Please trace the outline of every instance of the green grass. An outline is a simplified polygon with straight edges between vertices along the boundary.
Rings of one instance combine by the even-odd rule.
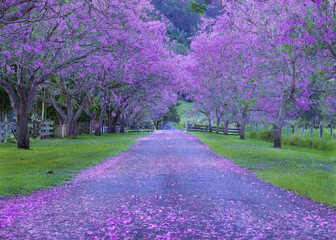
[[[192,102],[188,102],[183,100],[179,100],[177,105],[176,108],[177,113],[180,117],[180,119],[181,119],[179,123],[172,123],[175,128],[184,130],[186,128],[187,120],[191,123],[202,124],[204,125],[209,123],[205,115],[194,109],[193,104]]]
[[[77,173],[86,168],[101,162],[108,157],[116,155],[128,149],[131,145],[136,144],[135,139],[148,134],[105,134],[100,137],[95,137],[91,135],[81,135],[76,139],[31,140],[31,150],[16,149],[16,144],[10,143],[0,144],[0,196],[3,197],[20,195],[24,195],[40,189],[44,189],[63,184],[67,182]],[[53,174],[45,174],[49,171],[53,171]]]
[[[295,134],[289,134],[283,133],[282,136],[282,143],[286,145],[290,145],[302,147],[307,148],[314,148],[316,149],[328,151],[332,151],[336,150],[336,141],[332,141],[331,137],[325,134],[322,139],[316,135],[312,138],[311,137],[307,135],[303,136],[299,134],[293,135]],[[257,139],[265,141],[272,142],[274,141],[274,130],[270,128],[266,128],[264,129],[247,133],[247,134],[250,138]]]
[[[282,188],[289,190],[294,191],[303,196],[307,196],[317,202],[326,204],[336,209],[336,151],[324,151],[312,148],[307,148],[287,145],[283,145],[283,149],[273,149],[272,143],[254,139],[240,140],[234,136],[227,136],[210,133],[192,133],[199,139],[217,153],[252,171],[255,171],[260,178]]]

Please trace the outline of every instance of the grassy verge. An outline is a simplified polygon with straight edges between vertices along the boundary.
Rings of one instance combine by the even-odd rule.
[[[31,150],[25,150],[17,149],[15,144],[5,143],[7,144],[0,144],[0,197],[20,195],[27,194],[40,189],[44,189],[63,184],[70,180],[77,173],[81,170],[101,162],[108,157],[116,155],[128,149],[132,145],[137,143],[133,140],[148,134],[106,134],[100,137],[95,137],[91,135],[82,135],[75,139],[31,140]],[[51,175],[46,173],[50,171],[54,172]]]
[[[326,134],[324,134],[322,139],[317,135],[319,134],[315,134],[313,138],[311,138],[307,135],[303,136],[299,134],[296,135],[292,134],[288,134],[284,133],[283,135],[282,133],[282,143],[286,145],[298,146],[300,147],[309,148],[313,148],[325,151],[332,151],[336,150],[336,141],[332,141],[330,135]],[[265,128],[265,129],[253,132],[249,132],[247,135],[251,138],[262,140],[266,141],[273,142],[274,138],[274,133],[273,129],[269,128]]]
[[[234,136],[228,136],[218,135],[211,133],[192,133],[199,139],[217,153],[252,171],[256,171],[260,178],[282,188],[294,191],[303,196],[307,196],[317,202],[326,204],[332,207],[336,208],[336,151],[324,151],[316,149],[294,146],[284,145],[282,149],[273,149],[272,143],[254,139],[248,139],[243,141]]]

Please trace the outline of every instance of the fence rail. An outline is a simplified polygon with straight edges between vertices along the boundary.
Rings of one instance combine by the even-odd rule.
[[[304,137],[308,137],[312,138],[316,137],[323,138],[331,138],[331,140],[335,139],[335,133],[334,129],[335,125],[333,123],[329,124],[325,124],[326,125],[321,124],[317,127],[311,124],[302,124],[302,125],[295,123],[294,124],[286,123],[282,128],[282,134],[289,135],[300,135]],[[250,132],[254,132],[263,130],[268,128],[271,126],[268,124],[249,124],[246,130]],[[329,125],[329,127],[325,127],[328,126]]]
[[[0,122],[0,142],[2,142],[6,140],[12,139],[14,136],[11,130],[11,123],[9,122]]]
[[[53,131],[54,129],[55,128],[51,127],[50,122],[44,121],[45,122],[41,122],[39,128],[39,135],[41,139],[46,139],[53,135]]]
[[[194,125],[187,123],[187,131],[194,132],[210,132],[210,127],[207,125]],[[229,127],[227,131],[228,135],[230,135],[239,136],[239,132],[240,132],[239,128],[237,128]],[[224,128],[220,128],[218,131],[219,134],[224,134]],[[212,132],[217,133],[217,127],[213,127],[211,128]]]
[[[130,133],[134,133],[149,132],[154,132],[155,130],[155,126],[153,125],[129,125],[127,129],[126,127],[126,131]]]
[[[29,132],[29,136],[33,138],[39,137],[42,139],[46,139],[52,136],[53,136],[53,132],[54,128],[49,124],[51,123],[46,121],[42,122],[36,121],[32,121],[28,123]],[[0,143],[2,143],[7,140],[10,140],[16,138],[16,122],[0,122]]]

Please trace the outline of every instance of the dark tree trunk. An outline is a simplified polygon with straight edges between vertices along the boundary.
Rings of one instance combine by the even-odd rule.
[[[241,140],[245,140],[245,123],[243,123],[239,125],[239,130],[240,138]]]
[[[101,128],[98,120],[96,118],[94,121],[94,135],[97,136],[101,136]]]
[[[29,117],[29,113],[28,115],[26,109],[22,109],[22,105],[17,115],[16,130],[17,147],[21,149],[28,149],[30,148],[29,137],[29,129],[28,125]]]
[[[121,116],[120,119],[119,123],[120,121],[120,133],[125,133],[125,120],[124,116]]]
[[[119,110],[116,111],[116,115],[113,119],[112,124],[112,133],[115,133],[116,132],[116,128],[120,118],[120,114],[121,114]]]
[[[212,130],[212,126],[211,115],[210,117],[211,113],[208,118],[209,126],[209,131],[211,134]]]
[[[277,115],[277,119],[273,125],[274,127],[274,148],[281,148],[282,126],[283,127],[285,121],[286,113],[286,107],[287,103],[290,99],[290,95],[289,97],[286,93],[282,98],[282,100],[280,103]]]
[[[245,131],[247,119],[247,114],[248,106],[245,106],[242,113],[241,118],[241,120],[238,126],[239,128],[239,132],[240,138],[241,140],[245,140]]]
[[[224,135],[228,135],[228,132],[229,122],[227,119],[225,122],[224,130],[223,128],[223,133]]]
[[[15,84],[14,88],[6,82],[0,80],[0,85],[4,88],[8,95],[11,101],[12,106],[15,111],[17,119],[16,129],[17,147],[20,149],[30,149],[29,138],[29,127],[28,129],[29,114],[33,104],[36,93],[36,85],[32,85],[26,89],[23,85],[19,84]]]
[[[4,122],[5,120],[5,113],[1,111],[0,112],[0,122]]]
[[[217,119],[217,123],[216,123],[217,125],[216,128],[217,126],[216,130],[217,135],[219,133],[219,129],[220,121],[221,120]]]
[[[77,134],[78,124],[77,125],[77,120],[71,119],[72,120],[67,120],[66,123],[66,131],[67,137],[71,137],[75,138]]]
[[[113,110],[109,109],[107,110],[108,122],[108,133],[112,133],[113,123],[113,118],[112,116]]]
[[[274,126],[274,148],[281,148],[281,141],[282,131],[282,127],[280,126]]]
[[[99,117],[99,120],[97,124],[95,124],[95,136],[101,136],[101,130],[103,126],[104,115],[105,115],[106,110],[106,106],[104,105],[101,110]]]

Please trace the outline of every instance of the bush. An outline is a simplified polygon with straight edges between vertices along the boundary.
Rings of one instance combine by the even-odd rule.
[[[184,130],[186,128],[187,120],[186,119],[182,119],[182,121],[181,119],[178,125],[178,128],[182,130]]]
[[[275,141],[274,140],[274,131],[271,129],[263,129],[263,130],[252,132],[249,134],[250,139],[251,138],[261,140],[271,142]]]

